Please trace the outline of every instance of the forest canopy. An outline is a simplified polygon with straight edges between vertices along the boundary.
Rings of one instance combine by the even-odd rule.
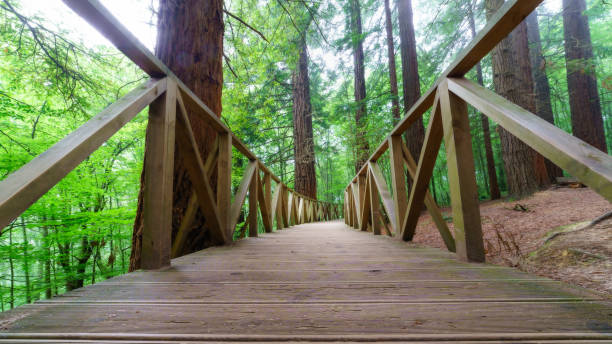
[[[320,200],[342,204],[345,188],[363,162],[381,142],[422,91],[426,91],[461,50],[486,23],[488,17],[502,1],[480,0],[414,0],[410,1],[310,0],[225,0],[224,7],[223,47],[222,120],[288,187],[310,191]],[[0,306],[2,311],[43,298],[48,298],[128,271],[143,161],[147,115],[146,109],[0,233]],[[0,181],[21,167],[145,80],[145,74],[60,1],[0,0]],[[586,6],[580,13],[587,21],[590,43],[573,40],[564,11],[572,0],[546,0],[525,24],[528,53],[522,61],[530,65],[531,91],[521,90],[532,100],[533,112],[567,132],[578,134],[581,118],[571,96],[574,75],[594,82],[601,123],[586,121],[587,125],[603,132],[601,150],[612,151],[612,5],[602,0],[574,0]],[[507,171],[506,133],[471,107],[469,112],[479,198],[519,197],[530,191],[513,188],[514,179]],[[153,52],[155,48],[158,1],[142,0],[126,1],[100,1]],[[444,146],[438,156],[429,188],[440,207],[450,203]],[[496,60],[502,55],[488,55],[466,77],[500,93]],[[247,161],[235,153],[232,186],[238,188]],[[410,149],[419,148],[418,130],[408,136]],[[568,51],[591,49],[589,55],[569,59]],[[384,176],[390,181],[389,166],[380,159]],[[552,179],[563,174],[549,166],[547,173]],[[426,114],[421,125],[426,126],[430,114]],[[310,177],[310,184],[296,185]],[[297,125],[297,117],[307,120]]]

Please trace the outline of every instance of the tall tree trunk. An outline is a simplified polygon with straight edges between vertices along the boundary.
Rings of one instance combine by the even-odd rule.
[[[42,240],[44,247],[45,251],[44,266],[44,275],[45,297],[46,299],[50,299],[52,297],[51,278],[51,244],[49,238],[49,232],[48,227],[46,224],[42,226],[43,234],[43,240]],[[43,221],[46,222],[47,221],[46,217],[43,217]]]
[[[590,33],[587,16],[582,13],[586,10],[585,0],[563,0],[563,19],[565,46],[565,54],[570,107],[571,109],[572,127],[573,135],[601,150],[607,152],[600,101],[597,89],[597,84]]]
[[[222,111],[221,100],[223,77],[222,63],[223,45],[223,0],[160,0],[158,14],[158,33],[155,54],[163,62],[219,117]],[[181,157],[181,152],[175,153],[174,172],[173,203],[173,214],[172,229],[174,237],[187,207],[189,197],[192,192],[192,186]],[[187,109],[192,128],[203,159],[205,159],[216,137],[216,132],[197,116]],[[144,187],[144,170],[141,179],[141,188],[137,215],[135,220],[130,261],[130,272],[139,268],[143,225],[142,208],[142,199]],[[206,221],[198,209],[198,213],[191,228],[206,229]],[[201,240],[192,247],[199,249],[215,244],[211,240],[209,235],[205,235]],[[195,237],[195,230],[191,234]]]
[[[529,51],[532,75],[534,81],[536,106],[536,114],[543,119],[554,125],[554,117],[551,103],[549,81],[546,72],[546,61],[543,56],[540,35],[539,26],[537,18],[537,10],[529,15],[526,20],[528,38],[529,42]],[[548,159],[544,159],[550,181],[554,181],[556,177],[563,176],[562,170]]]
[[[496,92],[514,103],[535,113],[535,105],[532,92],[528,93],[531,84],[525,80],[527,71],[531,75],[528,68],[526,72],[523,64],[529,62],[528,53],[525,61],[517,61],[524,56],[520,42],[523,37],[526,43],[526,26],[523,22],[506,38],[499,43],[491,52],[494,81]],[[518,197],[530,194],[538,189],[534,156],[534,151],[503,128],[498,126],[505,172],[506,172],[509,196]],[[504,0],[485,0],[488,20],[503,4]]]
[[[317,187],[312,120],[312,108],[310,98],[310,87],[308,69],[308,55],[306,41],[304,35],[300,38],[300,47],[298,64],[292,76],[293,92],[293,118],[294,140],[295,178],[294,186],[296,191],[310,197],[317,198]]]
[[[12,234],[13,224],[9,229],[9,243],[8,252],[9,256],[8,258],[9,262],[10,276],[10,286],[9,301],[10,309],[14,309],[14,302],[15,280],[13,254],[13,232]]]
[[[356,136],[356,143],[355,147],[357,150],[355,168],[357,173],[367,161],[369,157],[369,147],[365,130],[367,112],[366,99],[366,94],[365,71],[362,32],[361,12],[360,7],[359,0],[350,0],[350,20],[354,62],[354,72],[355,76],[354,83],[354,93],[356,105],[356,110],[355,117],[357,129]]]
[[[399,106],[398,88],[395,55],[395,49],[393,35],[393,26],[389,0],[384,0],[386,29],[386,36],[388,52],[388,62],[390,86],[390,90],[392,99],[392,114],[394,123],[398,123],[401,118]]]
[[[25,291],[26,303],[32,303],[31,294],[30,274],[29,265],[29,257],[28,248],[29,244],[25,222],[23,217],[21,217],[20,220],[22,230],[23,244],[22,252],[23,254],[23,268],[25,280]]]
[[[397,0],[400,38],[400,46],[402,65],[403,99],[404,109],[404,113],[408,111],[419,98],[421,94],[420,87],[420,81],[418,69],[416,41],[413,20],[413,16],[411,0]],[[425,133],[422,119],[418,119],[406,132],[405,137],[410,153],[418,160],[424,140]]]
[[[488,118],[484,114],[480,113],[481,124],[484,143],[487,168],[487,172],[489,184],[490,197],[492,200],[499,199],[501,196],[498,183],[491,141],[490,127]],[[473,39],[476,35],[476,29],[473,10],[474,2],[472,2],[468,8],[469,9],[468,18]],[[477,80],[480,85],[484,86],[482,67],[480,62],[476,64]]]

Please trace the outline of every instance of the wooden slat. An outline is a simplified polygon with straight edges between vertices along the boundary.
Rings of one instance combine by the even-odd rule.
[[[176,140],[179,146],[181,156],[190,178],[193,187],[197,196],[198,203],[207,223],[207,227],[210,231],[212,241],[217,244],[222,244],[228,242],[220,217],[218,209],[215,203],[215,196],[212,187],[210,186],[208,174],[203,162],[201,156],[182,98],[179,93],[177,98],[179,107],[177,126],[178,133]]]
[[[266,200],[266,190],[271,182],[271,180],[268,174],[264,174],[264,178],[267,182],[267,185],[262,183],[261,177],[258,172],[257,177],[258,187],[257,191],[259,208],[261,213],[263,225],[266,233],[272,232],[271,214],[270,210],[271,206],[269,201]]]
[[[35,158],[0,182],[0,228],[4,228],[55,185],[64,177],[135,116],[166,90],[166,79],[160,80],[150,80],[139,86],[116,102],[111,105],[53,146],[44,153]]]
[[[455,241],[442,214],[428,189],[426,192],[424,202],[430,214],[432,219],[436,226],[448,250],[455,253]],[[411,177],[414,179],[416,174],[417,165],[408,149],[406,145],[402,143],[402,147],[404,162]]]
[[[361,215],[360,228],[361,231],[367,231],[370,219],[371,212],[370,189],[371,178],[365,177],[360,177],[360,182],[362,178],[363,178],[363,182],[360,187],[364,189],[363,194],[361,201],[361,205],[362,207],[360,211]]]
[[[259,171],[257,167],[258,163],[256,161],[254,169],[254,174],[251,178],[249,189],[249,212],[247,221],[249,225],[249,237],[258,237],[258,218],[257,214],[258,206],[258,193],[260,181]]]
[[[178,230],[176,235],[172,243],[171,252],[171,257],[176,258],[180,256],[189,232],[189,230],[197,213],[198,205],[198,199],[194,190],[189,198],[187,207],[185,211]]]
[[[428,126],[415,177],[414,178],[408,204],[408,208],[404,218],[402,226],[398,232],[400,232],[403,240],[409,241],[413,238],[423,205],[424,200],[430,179],[431,178],[441,143],[443,131],[440,110],[438,102],[439,97],[437,92],[435,100]]]
[[[379,207],[380,203],[378,190],[372,176],[372,172],[368,170],[368,176],[369,182],[368,180],[370,199],[370,217],[372,224],[372,230],[374,235],[381,235],[381,228],[379,220],[378,220],[381,216]]]
[[[280,210],[284,228],[286,228],[290,227],[290,225],[288,215],[288,188],[285,184],[281,184],[282,188],[281,197],[281,206]]]
[[[383,206],[388,215],[391,220],[396,216],[392,197],[388,190],[386,182],[378,164],[375,162],[369,162],[368,165],[374,181],[378,190],[379,195],[382,200]],[[398,230],[392,224],[393,229],[397,234]]]
[[[171,80],[167,79],[166,92],[149,106],[149,116],[146,139],[147,155],[144,165],[145,185],[143,199],[143,222],[141,264],[142,269],[157,269],[170,265],[171,246],[174,154],[177,92],[176,84]]]
[[[267,233],[272,231],[272,226],[274,213],[272,210],[272,182],[271,173],[265,172],[264,170],[264,180],[265,188],[264,197],[268,215],[269,231],[267,227],[266,229]],[[264,164],[260,164],[260,170],[262,165]]]
[[[448,84],[449,90],[466,101],[542,155],[597,192],[612,203],[612,158],[606,154],[558,128],[526,110],[508,101],[502,97],[476,84],[465,79],[448,78]]]
[[[257,167],[257,161],[250,161],[244,171],[243,177],[240,184],[238,189],[234,197],[234,201],[232,203],[230,213],[230,228],[232,235],[235,230],[236,225],[240,216],[241,209],[244,204],[248,190]]]
[[[231,195],[232,153],[232,137],[228,132],[222,133],[218,133],[219,147],[217,170],[217,208],[223,211],[219,211],[220,222],[225,234],[226,243],[233,241],[233,227],[230,226],[231,220],[231,207]]]
[[[281,198],[280,200],[282,189],[281,183],[277,183],[275,188],[271,206],[271,216],[276,219],[277,226],[277,230],[283,228],[282,219],[281,221],[279,209],[281,202]]]
[[[393,195],[394,202],[395,216],[392,220],[395,228],[400,228],[402,220],[407,208],[407,191],[406,178],[404,170],[402,146],[404,146],[401,136],[390,136],[388,140],[389,148],[389,155],[391,171],[391,175]]]
[[[478,190],[476,181],[468,112],[466,102],[454,94],[448,91],[448,83],[441,83],[439,90],[441,111],[448,170],[449,185],[455,232],[456,251],[458,256],[462,259],[470,261],[484,262],[485,256],[480,216],[480,206],[478,198]]]

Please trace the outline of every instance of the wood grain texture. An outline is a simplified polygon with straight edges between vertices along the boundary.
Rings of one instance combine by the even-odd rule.
[[[145,185],[154,185],[155,187],[145,188],[143,198],[143,223],[141,261],[141,268],[146,269],[158,269],[169,265],[171,257],[171,245],[173,177],[177,94],[176,83],[171,80],[167,80],[166,92],[152,103],[149,108],[149,117],[146,135],[147,158],[144,163]]]
[[[582,339],[605,342],[612,338],[609,314],[612,306],[596,294],[555,281],[530,275],[510,268],[481,264],[468,264],[455,259],[452,253],[430,248],[414,248],[405,242],[354,230],[339,221],[299,225],[299,226],[238,241],[230,246],[218,246],[174,259],[172,268],[156,271],[138,271],[70,292],[60,297],[0,313],[0,341],[52,342],[162,342],[261,341],[331,341],[476,342],[483,343],[554,342],[579,343]]]
[[[235,195],[230,210],[230,233],[233,235],[236,225],[240,216],[240,213],[246,199],[247,192],[248,192],[257,168],[257,161],[250,161],[245,169],[241,182]]]

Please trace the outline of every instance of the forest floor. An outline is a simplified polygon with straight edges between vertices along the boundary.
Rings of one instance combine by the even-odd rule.
[[[552,233],[570,231],[581,227],[598,217],[612,210],[612,206],[609,202],[589,188],[554,187],[520,200],[501,200],[485,202],[481,206],[482,225],[487,259],[488,263],[515,267],[522,270],[598,291],[608,298],[612,298],[612,220],[609,219],[586,229],[557,236],[548,242],[544,242]],[[441,248],[445,247],[429,214],[422,213],[414,240],[416,244]],[[442,209],[445,216],[451,221],[450,209]],[[449,221],[449,226],[453,231],[453,225]]]

